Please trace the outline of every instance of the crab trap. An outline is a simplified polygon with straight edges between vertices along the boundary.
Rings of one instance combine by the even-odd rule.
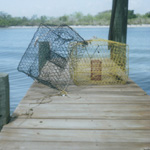
[[[70,81],[69,63],[71,51],[71,43],[76,43],[80,42],[80,43],[84,42],[84,39],[70,27],[66,25],[56,26],[50,26],[40,25],[33,37],[19,64],[18,69],[19,71],[23,72],[34,79],[44,84],[49,86],[60,90],[64,90],[66,88]]]
[[[71,48],[73,49],[71,55],[71,65],[70,65],[73,70],[70,72],[73,80],[76,85],[86,85],[97,84],[95,85],[104,84],[108,84],[106,85],[115,84],[124,84],[126,83],[128,79],[129,67],[128,63],[129,57],[128,58],[129,51],[128,46],[125,44],[120,43],[107,40],[99,39],[95,39],[87,41],[86,40],[86,45],[82,43],[77,43]]]
[[[61,90],[65,90],[69,84],[83,85],[87,85],[112,84],[123,84],[127,82],[129,69],[128,64],[128,55],[129,51],[127,45],[111,41],[99,39],[95,39],[86,41],[75,31],[67,25],[55,26],[50,26],[40,25],[33,37],[18,66],[18,70],[26,74],[37,81],[53,88]]]

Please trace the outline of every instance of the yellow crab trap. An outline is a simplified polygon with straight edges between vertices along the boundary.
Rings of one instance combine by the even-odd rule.
[[[72,44],[72,50],[70,62],[70,71],[71,77],[73,81],[76,85],[86,85],[91,84],[89,85],[95,84],[93,85],[106,84],[108,85],[113,84],[124,84],[127,82],[129,71],[129,62],[128,64],[129,58],[129,50],[128,45],[112,41],[100,39],[94,39],[92,40],[86,41],[86,44],[82,42],[79,42],[75,44]]]

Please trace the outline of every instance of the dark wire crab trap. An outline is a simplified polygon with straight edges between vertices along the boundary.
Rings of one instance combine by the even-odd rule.
[[[21,60],[17,69],[22,72],[42,83],[49,86],[60,90],[64,90],[70,82],[70,78],[69,63],[71,51],[71,43],[76,43],[80,42],[80,43],[84,42],[84,39],[76,32],[73,29],[66,25],[54,26],[53,25],[49,26],[44,25],[40,25],[33,37],[33,38],[30,43]]]

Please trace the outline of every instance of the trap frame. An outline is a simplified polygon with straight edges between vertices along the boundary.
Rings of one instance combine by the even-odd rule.
[[[73,42],[73,43],[84,42],[84,39],[75,31],[70,27],[66,25],[54,26],[56,25],[43,25],[41,24],[34,35],[20,62],[17,69],[22,72],[23,72],[32,78],[44,84],[49,86],[60,90],[64,90],[66,88],[70,81],[69,65],[68,65],[70,57],[71,52],[70,43]]]
[[[86,45],[82,43],[78,43],[74,44],[72,53],[71,54],[71,63],[70,67],[74,69],[70,72],[73,80],[76,85],[88,85],[95,84],[93,85],[100,84],[109,84],[107,85],[114,84],[124,84],[126,83],[128,79],[129,69],[129,50],[128,45],[108,40],[100,39],[93,39],[85,42],[87,42],[87,44]]]

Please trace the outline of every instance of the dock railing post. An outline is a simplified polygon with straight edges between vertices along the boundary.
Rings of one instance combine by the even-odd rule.
[[[126,43],[127,32],[127,28],[128,12],[128,1],[130,0],[113,0],[112,12],[111,17],[109,33],[109,40],[115,41],[117,42]]]
[[[112,11],[110,24],[109,35],[108,39],[114,41],[124,43],[126,44],[127,38],[127,28],[128,12],[128,4],[129,0],[113,0]],[[121,52],[117,54],[121,56],[117,58],[121,59],[117,62],[124,61],[124,65],[122,67],[124,71],[126,68],[126,48],[127,47],[123,48],[123,51],[119,51]],[[115,56],[117,56],[115,51],[116,50],[112,48],[111,51],[111,58],[113,61],[117,61],[116,60]]]
[[[7,124],[10,118],[10,109],[9,94],[9,78],[8,74],[4,73],[0,73],[0,131],[1,129],[3,126],[3,125]]]

